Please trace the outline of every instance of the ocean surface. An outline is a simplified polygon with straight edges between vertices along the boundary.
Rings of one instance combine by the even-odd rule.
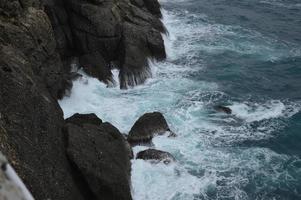
[[[121,90],[117,87],[109,88],[95,79],[85,76],[75,82],[70,96],[59,102],[67,118],[75,113],[96,113],[100,118],[113,124],[123,133],[127,133],[138,118],[146,112],[159,111],[164,114],[172,130],[179,135],[175,139],[162,136],[154,138],[154,147],[172,153],[178,161],[167,166],[163,164],[153,164],[140,160],[132,160],[132,193],[135,200],[279,200],[301,200],[301,0],[161,0],[164,22],[169,32],[165,39],[168,57],[166,61],[158,63],[151,63],[153,76],[146,84],[127,90]],[[216,105],[227,105],[234,111],[231,115],[217,112],[212,108]],[[134,152],[149,148],[142,146],[134,147]],[[118,76],[116,69],[113,75]]]

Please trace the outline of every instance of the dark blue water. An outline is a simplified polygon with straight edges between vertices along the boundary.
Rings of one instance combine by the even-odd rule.
[[[301,96],[301,0],[213,0],[209,1],[199,0],[185,1],[164,1],[164,9],[178,16],[185,23],[191,25],[192,34],[198,34],[197,28],[204,26],[221,27],[218,31],[214,30],[192,40],[187,41],[198,43],[202,48],[190,55],[186,55],[186,59],[180,59],[176,62],[184,65],[194,60],[193,67],[203,69],[194,71],[188,74],[190,79],[218,83],[219,91],[223,93],[222,97],[216,98],[213,103],[231,105],[235,102],[246,102],[250,113],[261,103],[266,109],[259,115],[263,115],[271,109],[272,105],[264,105],[269,101],[276,100],[291,108],[284,108],[283,112],[289,112],[300,105]],[[279,170],[292,175],[292,180],[275,180],[270,182],[260,175],[255,175],[243,189],[247,196],[232,198],[239,199],[301,199],[301,165],[300,161],[301,151],[301,114],[298,109],[290,117],[273,117],[269,119],[255,120],[247,124],[247,129],[255,132],[260,131],[264,134],[268,133],[273,137],[265,138],[249,138],[243,141],[231,142],[230,147],[250,148],[258,146],[269,149],[280,154],[287,155],[291,158],[283,164]],[[258,190],[257,184],[262,184],[266,181],[273,186],[269,189]],[[218,197],[216,193],[209,198],[216,199],[228,199],[228,197]],[[246,172],[251,176],[252,172]]]
[[[124,91],[117,88],[109,88],[95,79],[85,76],[80,80],[75,81],[71,95],[60,102],[66,118],[76,112],[83,113],[95,112],[102,120],[110,122],[119,128],[123,133],[127,133],[137,118],[146,112],[159,111],[163,113],[172,129],[179,137],[173,138],[162,136],[153,139],[154,147],[172,153],[178,161],[168,166],[161,164],[156,165],[140,160],[132,160],[132,172],[133,196],[135,200],[281,200],[301,200],[301,48],[301,1],[294,0],[161,0],[164,16],[163,20],[170,34],[165,39],[168,57],[166,61],[153,64],[153,77],[145,85]],[[234,111],[231,115],[216,112],[213,107],[220,104],[228,106]],[[138,146],[134,148],[134,153],[150,147]],[[119,72],[113,71],[117,78]]]

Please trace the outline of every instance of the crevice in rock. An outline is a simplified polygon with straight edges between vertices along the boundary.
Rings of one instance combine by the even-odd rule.
[[[11,73],[12,71],[13,70],[9,67],[7,66],[3,66],[5,67],[2,67],[2,69],[4,72],[8,72]]]

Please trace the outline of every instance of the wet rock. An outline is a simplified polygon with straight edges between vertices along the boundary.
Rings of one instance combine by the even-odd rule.
[[[101,81],[102,81],[107,84],[113,83],[112,73],[110,68],[108,64],[105,61],[100,53],[94,52],[96,53],[87,54],[80,57],[79,61],[80,65],[88,75],[95,77],[96,77]]]
[[[72,81],[79,79],[83,77],[83,75],[76,72],[71,72],[69,75],[69,79]]]
[[[129,133],[128,138],[129,143],[133,144],[140,143],[149,143],[155,135],[161,135],[170,130],[166,121],[163,115],[159,112],[154,112],[152,113],[147,113],[140,117],[135,123],[131,129]]]
[[[142,151],[137,154],[136,159],[150,160],[154,160],[158,162],[164,162],[165,164],[169,164],[170,162],[174,162],[175,160],[175,159],[170,153],[154,149],[149,149]]]
[[[81,127],[74,124],[68,123],[65,128],[67,136],[67,153],[70,160],[73,164],[73,166],[81,183],[86,183],[83,185],[85,188],[85,192],[90,199],[95,199],[110,200],[114,199],[123,200],[131,200],[130,181],[130,175],[131,165],[126,142],[122,135],[115,127],[108,123],[102,123],[101,125],[97,126],[93,124],[83,124]]]
[[[60,57],[56,50],[56,41],[54,37],[51,24],[47,16],[40,6],[40,2],[34,0],[18,1],[6,1],[12,3],[22,3],[22,6],[15,11],[8,9],[0,2],[0,10],[3,9],[7,12],[18,12],[7,15],[0,11],[0,116],[0,145],[1,149],[33,195],[37,199],[78,200],[84,199],[73,179],[68,160],[65,153],[62,129],[64,123],[63,114],[57,102],[57,98],[63,97],[66,85],[65,74]]]
[[[94,113],[86,114],[81,114],[77,113],[73,115],[65,120],[66,123],[71,123],[75,124],[79,126],[83,126],[85,124],[93,124],[99,126],[102,122],[102,120],[97,117]]]
[[[48,90],[54,98],[61,98],[66,86],[66,78],[64,75],[64,69],[58,53],[56,51],[56,41],[53,35],[51,24],[46,14],[41,10],[31,7],[22,11],[19,17],[9,18],[0,21],[0,36],[3,40],[2,44],[8,45],[21,51],[32,66],[33,73],[41,78],[41,80],[45,83]]]
[[[160,18],[162,17],[162,14],[160,8],[161,10],[161,6],[157,0],[144,0],[144,3],[147,9],[153,14]]]
[[[65,0],[63,4],[60,0],[49,0],[45,2],[45,9],[51,20],[56,38],[60,55],[64,59],[69,56],[77,56],[81,58],[81,64],[86,72],[90,75],[97,78],[107,84],[111,84],[112,78],[110,63],[118,63],[117,67],[120,71],[120,87],[124,89],[133,86],[144,83],[147,78],[151,77],[151,74],[148,63],[149,58],[160,60],[167,58],[161,33],[165,33],[165,27],[159,18],[161,17],[160,5],[157,0],[125,0],[115,1],[111,0],[107,1],[99,0]]]
[[[217,106],[215,106],[214,109],[219,112],[223,112],[227,114],[232,114],[232,110],[228,107],[219,105]]]

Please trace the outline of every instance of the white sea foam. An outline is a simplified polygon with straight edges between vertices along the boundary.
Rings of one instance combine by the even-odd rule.
[[[282,102],[278,100],[274,100],[263,103],[265,104],[253,103],[253,104],[245,102],[246,103],[236,103],[229,107],[232,109],[234,115],[247,121],[248,122],[259,121],[267,119],[283,117],[290,117],[295,114],[300,110],[299,106],[295,105],[286,105]]]
[[[299,8],[301,7],[301,3],[296,3],[287,1],[279,0],[261,0],[260,2],[265,4],[269,4],[273,6],[288,8],[290,9]]]

